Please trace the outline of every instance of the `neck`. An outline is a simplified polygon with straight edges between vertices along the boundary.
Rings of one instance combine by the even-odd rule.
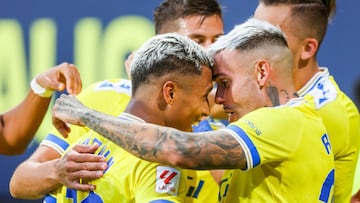
[[[293,77],[295,89],[297,91],[299,90],[306,85],[306,84],[316,73],[320,71],[317,61],[314,59],[306,61],[300,61],[298,65],[298,68],[294,69],[293,73]]]
[[[163,114],[161,112],[156,110],[158,108],[150,106],[152,105],[151,100],[148,100],[148,103],[143,102],[145,101],[140,101],[132,98],[126,108],[124,112],[131,114],[140,118],[144,120],[145,122],[160,125],[164,125],[164,122],[161,115]]]

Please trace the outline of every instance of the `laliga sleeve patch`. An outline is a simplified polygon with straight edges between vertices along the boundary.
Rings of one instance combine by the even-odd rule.
[[[181,174],[179,170],[176,169],[171,167],[161,166],[157,166],[156,169],[156,186],[155,191],[158,193],[166,193],[170,195],[177,196],[179,188]]]

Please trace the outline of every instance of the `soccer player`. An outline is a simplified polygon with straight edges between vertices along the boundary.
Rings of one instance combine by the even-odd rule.
[[[220,36],[224,34],[223,27],[222,10],[217,0],[195,0],[191,1],[175,0],[165,0],[154,10],[154,21],[156,34],[175,32],[188,37],[196,42],[206,48],[215,42]],[[188,177],[186,202],[201,203],[205,202],[210,203],[216,203],[219,189],[219,185],[222,175],[222,170],[210,170],[212,171],[199,170],[201,171],[187,170]],[[226,126],[219,121],[226,119],[227,121],[227,116],[224,112],[221,105],[215,104],[215,100],[214,97],[216,88],[215,87],[209,95],[210,114],[211,116],[195,125],[193,125],[193,130],[198,131],[206,131],[222,127]],[[218,119],[213,119],[214,117]]]
[[[101,178],[105,162],[101,157],[84,153],[92,153],[97,150],[96,146],[89,147],[85,146],[75,146],[74,150],[69,150],[62,161],[69,161],[70,164],[61,164],[60,156],[64,154],[64,150],[59,146],[58,142],[63,143],[69,148],[69,144],[74,143],[83,135],[87,133],[90,129],[82,127],[72,126],[71,134],[67,139],[63,139],[61,135],[55,130],[51,131],[34,154],[27,160],[22,163],[15,171],[10,183],[10,189],[13,196],[20,198],[39,198],[43,196],[48,192],[62,184],[80,190],[93,190],[95,185],[89,184],[80,184],[78,180],[81,177]],[[154,10],[154,21],[156,34],[160,34],[170,32],[175,32],[188,37],[201,45],[205,47],[216,41],[218,37],[224,34],[223,28],[222,11],[220,5],[216,0],[194,0],[190,1],[176,0],[165,0]],[[80,93],[78,97],[84,104],[99,111],[113,115],[118,115],[123,111],[130,99],[131,81],[127,79],[112,79],[95,83]],[[215,179],[210,175],[208,171],[188,171],[187,178],[186,201],[201,202],[217,202],[219,187],[218,183],[221,177],[221,172]],[[38,175],[28,173],[29,170],[38,171]],[[211,172],[215,175],[220,173],[215,170]],[[71,170],[66,170],[65,166],[71,166]],[[26,185],[34,185],[37,187],[26,187]],[[87,166],[91,164],[91,168]]]
[[[132,83],[131,98],[124,112],[120,115],[120,119],[143,123],[147,122],[172,127],[186,131],[191,131],[193,123],[199,121],[202,116],[210,114],[207,97],[212,88],[212,60],[201,46],[188,38],[177,34],[164,34],[155,36],[145,43],[135,54],[131,67],[131,79]],[[133,156],[99,134],[90,131],[73,143],[78,143],[91,145],[95,143],[99,146],[95,154],[104,156],[108,165],[101,179],[91,180],[84,178],[79,182],[90,182],[96,186],[96,190],[81,192],[64,186],[54,190],[53,194],[47,196],[44,201],[49,202],[63,202],[70,199],[76,202],[86,201],[93,202],[184,202],[186,174],[178,169],[141,160]],[[103,87],[99,86],[99,90]]]
[[[216,102],[223,105],[224,109],[229,115],[230,124],[224,129],[199,133],[184,132],[171,128],[150,124],[141,124],[134,122],[122,120],[85,107],[73,96],[64,95],[57,100],[53,110],[53,123],[65,137],[68,132],[67,123],[85,125],[117,143],[120,147],[141,158],[147,160],[184,168],[199,169],[237,169],[241,178],[234,180],[237,184],[231,184],[223,188],[219,196],[220,201],[227,201],[228,196],[235,196],[231,202],[331,202],[334,177],[334,161],[330,143],[324,126],[319,116],[313,106],[297,95],[291,76],[293,63],[292,55],[285,38],[279,28],[265,22],[254,19],[250,19],[244,23],[236,27],[227,34],[221,37],[211,46],[209,51],[214,59],[213,79],[217,82]],[[233,194],[226,191],[232,187],[236,187]],[[228,176],[230,182],[233,177]]]
[[[287,37],[289,46],[293,53],[295,66],[294,65],[293,76],[296,90],[300,96],[309,95],[310,99],[314,100],[317,109],[323,120],[330,138],[333,148],[335,163],[335,178],[334,201],[342,203],[350,201],[354,176],[360,145],[360,122],[358,109],[354,103],[339,87],[327,67],[320,67],[317,61],[317,53],[325,35],[329,19],[335,11],[335,0],[326,1],[302,0],[303,1],[261,0],[255,12],[254,17],[260,19],[267,21],[282,28]]]
[[[44,117],[51,99],[53,91],[62,91],[66,89],[70,94],[76,94],[80,92],[82,85],[79,73],[74,65],[66,63],[63,63],[38,75],[31,81],[31,89],[23,101],[15,107],[0,115],[0,133],[1,137],[0,142],[0,154],[9,155],[13,155],[23,153],[32,139],[41,123]]]

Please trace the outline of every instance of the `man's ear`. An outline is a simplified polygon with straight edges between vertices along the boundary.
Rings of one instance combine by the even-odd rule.
[[[176,83],[173,81],[166,81],[163,85],[162,91],[164,100],[168,105],[170,105],[174,102],[174,98],[175,94],[174,96],[176,89]]]
[[[256,79],[258,84],[261,90],[266,84],[266,82],[267,82],[270,75],[270,65],[268,61],[264,60],[259,60],[261,61],[257,61],[255,65],[255,69]]]
[[[306,38],[303,43],[302,51],[301,52],[300,56],[302,60],[307,60],[315,55],[318,49],[318,45],[319,45],[318,41],[314,38]]]
[[[163,85],[161,90],[158,93],[157,99],[156,100],[158,108],[162,111],[166,110],[168,107],[168,106],[173,104],[174,100],[174,94],[176,87],[176,86],[175,82],[171,81],[166,81]]]

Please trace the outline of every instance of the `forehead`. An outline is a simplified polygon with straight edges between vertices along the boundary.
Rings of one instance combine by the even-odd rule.
[[[218,37],[219,35],[223,35],[224,31],[223,30],[223,23],[222,18],[218,15],[214,15],[205,17],[200,15],[193,15],[178,19],[179,28],[178,33],[181,34],[188,36],[196,35],[200,35],[210,37]]]
[[[276,25],[282,27],[285,25],[286,19],[288,19],[290,12],[290,6],[282,5],[270,6],[266,6],[263,4],[259,4],[255,11],[254,16],[254,18],[266,21],[274,25]]]
[[[208,83],[210,83],[211,85],[212,81],[212,71],[209,67],[205,66],[203,66],[202,69],[201,77],[205,84]]]
[[[240,53],[234,50],[232,51],[222,51],[218,53],[214,56],[214,64],[213,75],[213,79],[215,79],[219,77],[232,77],[236,75],[235,73],[239,70],[236,70],[241,66],[242,60],[246,60],[241,55]]]
[[[205,66],[202,66],[202,70],[201,75],[194,75],[188,78],[186,83],[188,87],[190,87],[192,93],[195,95],[199,96],[200,93],[202,95],[208,92],[212,89],[212,71],[209,67]]]

